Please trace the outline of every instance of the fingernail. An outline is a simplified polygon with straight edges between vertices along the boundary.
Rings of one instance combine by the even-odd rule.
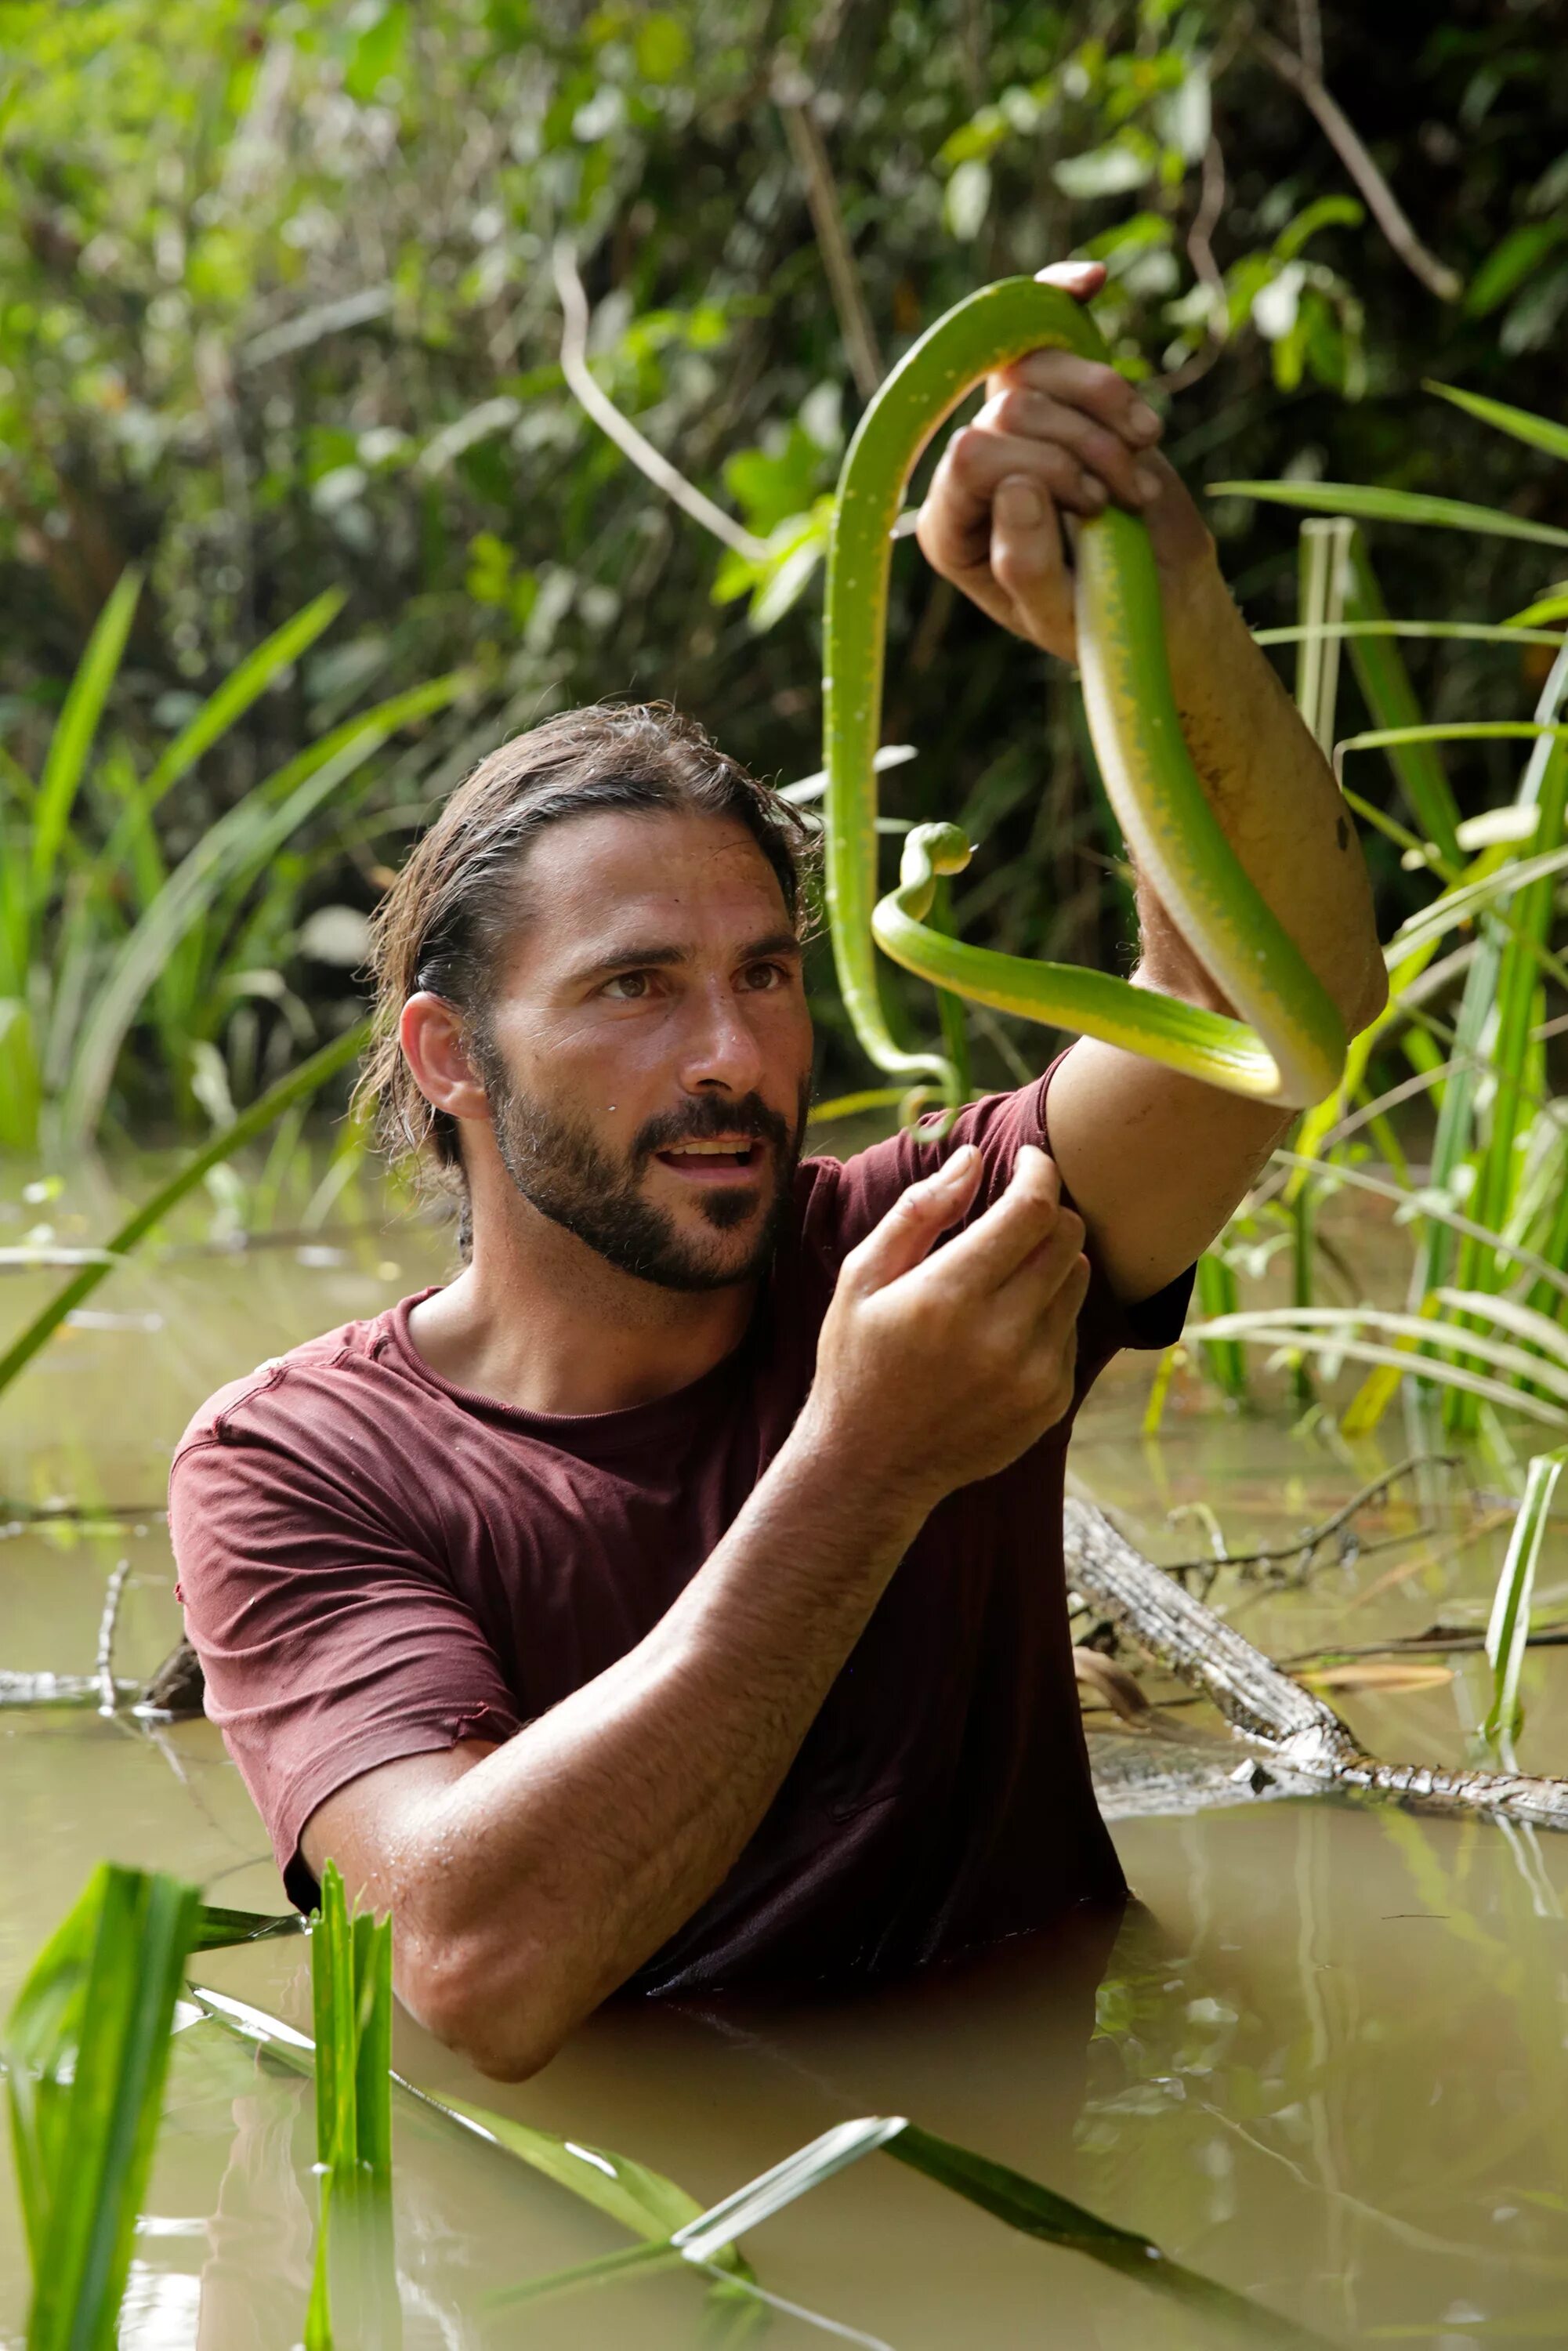
[[[1009,477],[1002,482],[997,493],[996,510],[1003,523],[1012,528],[1026,528],[1038,525],[1043,517],[1043,507],[1040,494],[1033,484],[1020,477]]]
[[[966,1173],[977,1156],[977,1147],[972,1144],[964,1144],[952,1153],[940,1172],[944,1179]]]
[[[1163,488],[1162,479],[1155,470],[1146,465],[1136,465],[1134,469],[1134,483],[1143,499],[1146,502],[1152,501],[1160,496]]]
[[[1085,475],[1083,479],[1082,494],[1086,501],[1096,509],[1105,505],[1107,494],[1103,484],[1094,475]]]
[[[1162,429],[1161,423],[1156,413],[1145,402],[1138,401],[1134,403],[1129,413],[1127,431],[1134,440],[1146,444],[1158,437]]]

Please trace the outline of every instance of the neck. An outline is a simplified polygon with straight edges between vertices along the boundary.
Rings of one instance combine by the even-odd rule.
[[[741,1343],[756,1300],[755,1282],[700,1293],[668,1290],[621,1271],[516,1195],[503,1206],[476,1198],[473,1259],[459,1278],[413,1310],[409,1331],[421,1355],[443,1378],[519,1409],[556,1415],[593,1415],[623,1409],[672,1394],[699,1378]]]

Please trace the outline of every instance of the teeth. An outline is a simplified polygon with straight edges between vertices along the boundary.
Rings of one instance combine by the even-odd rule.
[[[710,1155],[747,1156],[751,1145],[747,1143],[704,1142],[691,1142],[685,1145],[673,1147],[669,1155]]]

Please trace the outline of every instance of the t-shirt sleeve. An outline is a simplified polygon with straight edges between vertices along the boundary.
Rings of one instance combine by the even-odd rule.
[[[826,1163],[826,1181],[815,1187],[807,1212],[807,1235],[820,1249],[841,1261],[881,1220],[909,1184],[932,1173],[955,1148],[973,1143],[982,1154],[982,1178],[969,1223],[997,1200],[1009,1184],[1018,1149],[1027,1143],[1049,1150],[1048,1101],[1051,1083],[1063,1054],[1037,1080],[1015,1092],[993,1095],[967,1107],[940,1144],[928,1140],[930,1123],[902,1132],[841,1165]],[[1131,1305],[1118,1300],[1090,1247],[1091,1283],[1079,1318],[1074,1411],[1106,1363],[1122,1348],[1163,1349],[1179,1339],[1190,1296],[1195,1270],[1188,1269],[1155,1295]],[[1072,1205],[1064,1185],[1061,1197]]]
[[[520,1728],[518,1702],[480,1627],[413,1531],[402,1528],[324,1430],[314,1447],[286,1414],[268,1430],[266,1415],[242,1410],[185,1440],[171,1472],[170,1520],[186,1626],[204,1669],[207,1706],[268,1830],[290,1899],[309,1908],[318,1891],[298,1845],[309,1814],[335,1790],[377,1765],[472,1739],[502,1742]]]

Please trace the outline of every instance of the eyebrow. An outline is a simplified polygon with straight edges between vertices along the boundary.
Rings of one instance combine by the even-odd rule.
[[[677,967],[692,960],[687,950],[671,944],[633,944],[594,957],[591,962],[574,968],[569,975],[570,984],[578,985],[629,968]],[[744,944],[735,960],[745,964],[783,956],[799,959],[803,953],[800,942],[792,930],[779,929]]]

